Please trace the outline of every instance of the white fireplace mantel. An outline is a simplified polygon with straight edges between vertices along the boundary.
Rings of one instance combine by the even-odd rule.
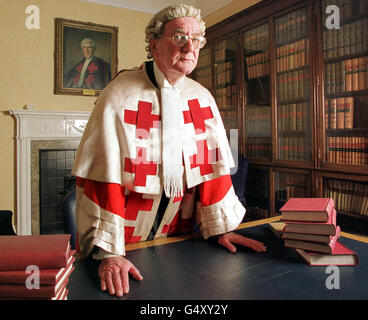
[[[16,210],[17,222],[16,230],[18,235],[29,235],[32,233],[31,224],[31,142],[34,140],[80,140],[90,116],[90,112],[76,111],[53,111],[19,110],[9,110],[9,113],[16,119],[16,160],[17,206]]]

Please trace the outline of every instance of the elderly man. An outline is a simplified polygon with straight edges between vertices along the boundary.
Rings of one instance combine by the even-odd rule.
[[[88,38],[86,38],[81,41],[81,47],[83,54],[84,58],[79,62],[64,75],[64,88],[77,88],[98,90],[102,90],[108,83],[111,79],[110,65],[105,61],[101,58],[95,56],[94,53],[96,49],[96,46],[93,40]]]
[[[186,76],[193,71],[197,63],[200,49],[205,45],[204,24],[197,9],[184,5],[175,5],[167,8],[155,15],[146,29],[148,57],[155,61],[146,62],[141,68],[122,72],[105,88],[99,97],[82,139],[75,163],[74,173],[77,177],[77,219],[80,250],[86,255],[92,253],[95,259],[101,259],[99,270],[101,289],[120,296],[129,292],[129,273],[137,280],[144,279],[138,270],[125,256],[124,244],[160,238],[177,233],[191,231],[196,220],[204,238],[216,238],[218,243],[232,252],[236,251],[234,244],[246,246],[258,252],[266,251],[265,245],[232,232],[242,220],[245,211],[235,194],[229,174],[233,161],[223,125],[215,102],[208,90]]]

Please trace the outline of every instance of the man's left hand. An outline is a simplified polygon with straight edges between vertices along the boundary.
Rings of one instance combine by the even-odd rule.
[[[233,232],[229,232],[221,235],[218,238],[218,243],[229,250],[230,252],[235,253],[237,250],[234,244],[237,244],[242,246],[251,248],[252,249],[257,252],[264,252],[267,250],[263,243],[253,239],[247,238],[239,234]]]

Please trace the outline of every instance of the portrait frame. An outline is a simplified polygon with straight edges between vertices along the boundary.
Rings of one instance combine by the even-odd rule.
[[[54,78],[54,94],[92,96],[97,96],[111,79],[117,74],[118,58],[117,46],[118,38],[118,27],[78,21],[61,18],[55,18]],[[81,47],[82,40],[87,38],[93,40],[95,47],[94,54],[96,58],[83,68],[85,56]],[[88,73],[88,80],[82,85],[78,81],[82,73],[85,78]],[[71,74],[73,68],[79,71],[79,76]]]

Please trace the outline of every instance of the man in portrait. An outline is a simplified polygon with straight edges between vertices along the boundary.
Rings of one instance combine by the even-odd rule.
[[[63,80],[63,86],[66,88],[78,88],[85,89],[102,90],[107,84],[111,80],[111,76],[110,65],[104,60],[94,55],[96,48],[94,41],[88,38],[86,38],[81,41],[81,47],[83,54],[83,59],[74,66],[65,74]]]

